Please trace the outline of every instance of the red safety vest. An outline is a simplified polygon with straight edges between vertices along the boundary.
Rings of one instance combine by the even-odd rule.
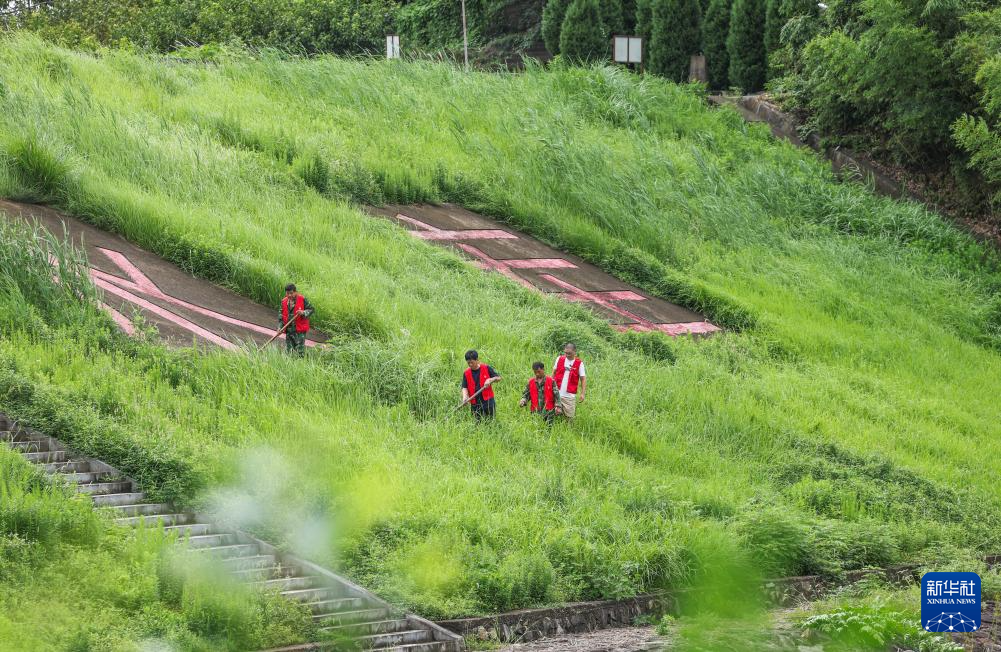
[[[475,392],[475,386],[473,378],[473,372],[471,368],[467,368],[465,371],[466,387],[471,397]],[[473,398],[469,403],[474,404],[480,399],[486,401],[494,397],[492,387],[487,387],[477,398]],[[482,363],[479,369],[480,383],[481,388],[489,377],[488,366]]]
[[[567,386],[568,393],[572,394],[576,394],[579,380],[579,370],[581,363],[580,358],[575,358],[570,368],[570,374]],[[557,385],[561,388],[565,369],[565,356],[561,355],[558,359],[554,370],[553,377]]]
[[[555,402],[554,379],[550,376],[546,376],[543,387],[544,401],[544,410],[551,411],[555,409]],[[530,408],[531,412],[535,412],[539,410],[539,398],[538,387],[535,378],[531,378],[528,384],[530,399]]]
[[[307,317],[301,316],[295,318],[295,332],[304,333],[310,331],[310,323]],[[282,299],[282,316],[283,324],[289,323],[289,315],[288,298],[287,296]],[[295,305],[295,312],[303,310],[305,300],[303,295],[300,294],[296,296]]]

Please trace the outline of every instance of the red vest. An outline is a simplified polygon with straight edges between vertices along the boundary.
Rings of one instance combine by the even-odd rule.
[[[544,409],[550,411],[555,409],[555,403],[554,380],[551,376],[546,376],[543,387],[544,403]],[[531,412],[535,412],[539,410],[539,396],[538,387],[535,378],[529,380],[528,386],[530,398],[530,408]]]
[[[465,370],[466,387],[471,397],[475,392],[475,386],[473,376],[473,371],[470,367]],[[494,397],[494,393],[492,387],[488,387],[482,391],[478,398],[474,398],[469,402],[474,405],[481,398],[486,401]],[[481,364],[479,370],[480,387],[482,388],[489,376],[488,368],[486,364]]]
[[[304,333],[310,331],[310,323],[307,317],[300,316],[295,318],[295,332]],[[287,296],[282,299],[282,314],[283,324],[289,323],[289,315],[288,298]],[[295,305],[295,312],[303,310],[305,300],[303,295],[300,294],[296,296]]]
[[[567,389],[568,393],[572,394],[576,394],[579,380],[579,370],[581,363],[580,358],[575,358],[570,368],[570,375],[568,380]],[[558,387],[562,387],[562,383],[565,370],[565,365],[566,357],[561,355],[558,359],[553,375],[555,381]]]

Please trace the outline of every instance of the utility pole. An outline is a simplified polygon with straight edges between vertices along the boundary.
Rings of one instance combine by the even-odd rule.
[[[465,71],[469,72],[468,43],[466,20],[465,0],[461,0],[462,26],[463,34],[464,56],[464,63]]]

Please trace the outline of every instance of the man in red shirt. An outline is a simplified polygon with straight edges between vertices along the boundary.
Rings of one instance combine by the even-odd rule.
[[[300,356],[304,355],[306,335],[310,328],[309,317],[313,314],[314,310],[308,300],[302,295],[298,293],[295,284],[288,284],[285,289],[286,293],[282,301],[279,315],[280,323],[279,328],[284,328],[286,347],[286,351]],[[295,320],[290,325],[290,320]]]
[[[545,373],[545,365],[541,362],[534,362],[533,367],[533,377],[529,379],[526,389],[519,404],[520,407],[530,406],[531,413],[540,415],[547,424],[551,426],[555,414],[560,414],[561,410],[556,400],[557,389],[554,379]]]
[[[584,402],[586,384],[584,363],[576,356],[576,346],[572,343],[567,343],[564,348],[564,355],[558,357],[554,365],[553,378],[559,390],[559,404],[562,413],[570,420],[574,419],[576,404]]]
[[[471,412],[478,422],[483,418],[492,419],[495,415],[496,406],[492,384],[502,379],[493,368],[488,365],[480,364],[477,350],[470,350],[466,352],[465,357],[468,367],[463,374],[461,381],[461,387],[463,404],[470,403]]]

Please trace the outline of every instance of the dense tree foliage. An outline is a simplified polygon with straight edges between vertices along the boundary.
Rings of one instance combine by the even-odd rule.
[[[728,87],[728,79],[729,57],[727,52],[726,43],[728,34],[731,8],[731,0],[710,0],[702,25],[702,51],[705,56],[710,89],[724,89]]]
[[[766,55],[763,36],[765,19],[764,0],[735,0],[731,10],[730,27],[727,43],[729,59],[729,79],[731,84],[739,87],[746,92],[753,92],[763,89],[766,73]]]
[[[828,10],[818,15],[806,0],[783,0],[780,11],[783,24],[779,49],[771,56],[772,88],[786,105],[806,111],[814,128],[869,151],[929,179],[954,207],[975,211],[988,193],[997,196],[1001,183],[998,131],[1000,87],[996,71],[1001,65],[1001,8],[989,9],[987,0],[867,0],[832,0]],[[985,193],[983,179],[992,187]]]
[[[700,26],[701,12],[699,0],[652,0],[651,33],[649,51],[649,70],[677,82],[687,81],[691,55],[699,53],[701,42]]]
[[[553,54],[558,54],[560,51],[560,35],[563,21],[567,10],[570,4],[570,0],[549,0],[545,6],[542,17],[541,32],[543,40],[548,50]]]
[[[561,30],[560,51],[569,60],[578,62],[595,61],[609,58],[609,32],[602,18],[598,0],[574,0],[568,9]]]

